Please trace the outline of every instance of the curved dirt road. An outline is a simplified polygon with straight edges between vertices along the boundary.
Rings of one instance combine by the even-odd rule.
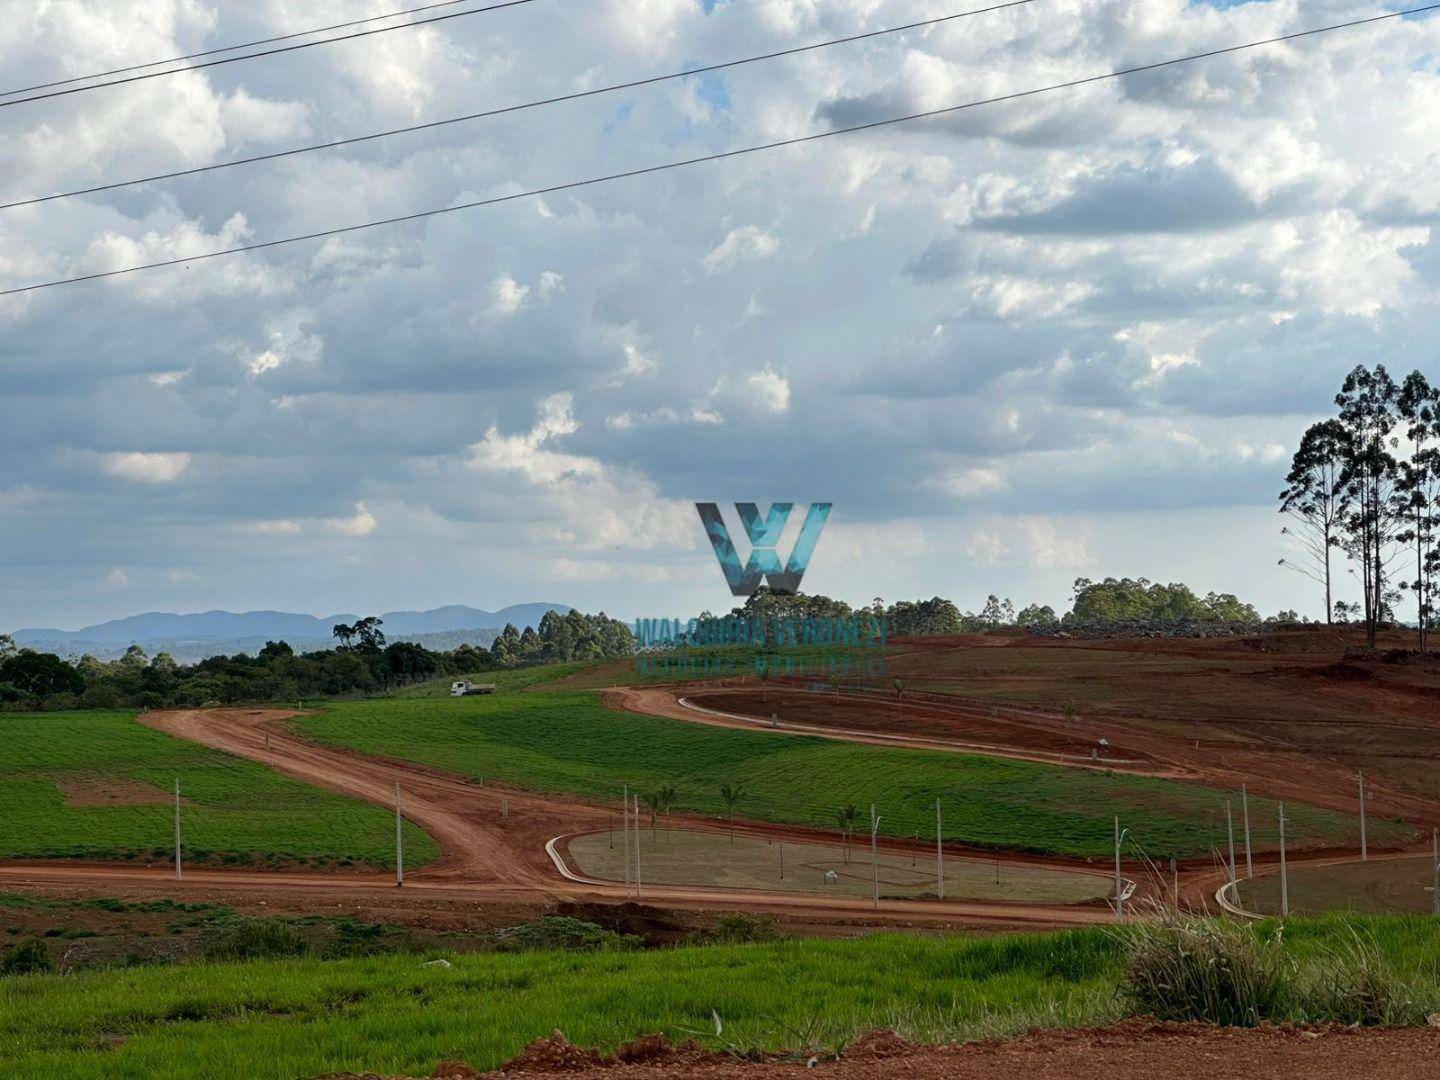
[[[1193,747],[1190,741],[1112,720],[1097,721],[1026,706],[985,704],[964,700],[947,703],[830,694],[789,687],[768,687],[765,694],[821,714],[830,703],[851,710],[861,706],[874,717],[864,730],[816,721],[782,723],[777,729],[759,715],[715,707],[729,696],[742,703],[757,693],[753,686],[714,684],[685,687],[613,687],[602,692],[611,708],[712,726],[810,736],[874,745],[946,751],[1192,782],[1235,793],[1244,782],[1252,794],[1354,814],[1354,772],[1348,767],[1273,744]],[[1372,817],[1391,816],[1428,824],[1440,819],[1440,802],[1396,789],[1367,775],[1366,801]],[[1038,748],[1060,735],[1077,737],[1092,744],[1103,738],[1123,756],[1098,761]],[[971,720],[1014,736],[1008,743],[978,742],[944,733],[947,723],[960,733]]]
[[[310,743],[284,730],[284,721],[298,714],[287,710],[212,709],[147,712],[139,721],[160,731],[264,764],[296,780],[380,806],[393,807],[396,783],[403,787],[405,817],[434,837],[442,853],[436,862],[405,874],[405,893],[486,901],[559,902],[622,902],[635,896],[623,887],[565,880],[545,851],[545,844],[557,835],[612,827],[616,815],[612,810],[563,799],[487,787],[408,762],[386,760]],[[869,923],[1031,927],[1101,923],[1113,918],[1106,907],[974,902],[881,901],[878,908],[865,899],[696,887],[645,887],[643,901],[673,907],[760,911],[787,916]],[[168,867],[142,868],[49,863],[0,865],[0,883],[107,888],[125,887],[174,895],[241,894],[300,896],[317,900],[397,897],[392,877],[383,873],[275,872],[189,868],[177,883]],[[780,837],[797,831],[751,824],[750,830]],[[501,817],[502,802],[509,802],[510,816]]]

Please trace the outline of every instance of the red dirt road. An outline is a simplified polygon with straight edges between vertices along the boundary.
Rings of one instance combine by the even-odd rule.
[[[633,896],[619,886],[565,880],[544,849],[547,842],[560,835],[612,827],[615,811],[568,800],[488,787],[407,762],[384,760],[307,742],[284,730],[283,721],[297,714],[285,710],[208,709],[144,713],[139,721],[161,731],[264,764],[296,780],[381,806],[393,807],[396,783],[403,787],[405,816],[433,837],[442,851],[437,862],[406,874],[405,895],[500,903],[621,902]],[[877,908],[865,900],[812,895],[685,887],[645,888],[644,902],[681,908],[759,911],[805,921],[927,926],[1036,927],[1100,923],[1112,917],[1104,907],[1073,907],[1010,903],[882,901]],[[178,882],[170,869],[50,863],[0,865],[0,882],[11,885],[139,890],[173,896],[243,895],[349,903],[371,898],[393,904],[397,896],[392,876],[372,873],[227,870],[189,867]],[[751,825],[751,830],[782,837],[799,831]],[[510,817],[501,818],[502,801],[509,802]]]
[[[1206,745],[1120,719],[1070,716],[1040,707],[972,701],[947,695],[911,695],[899,701],[870,694],[818,692],[780,685],[758,690],[752,685],[731,683],[668,687],[618,687],[605,691],[606,702],[615,708],[715,726],[806,734],[859,743],[968,753],[1190,781],[1234,791],[1244,782],[1254,794],[1354,813],[1354,773],[1347,765],[1268,742],[1235,742],[1225,746]],[[1369,775],[1367,798],[1369,813],[1426,824],[1440,820],[1440,800],[1402,791]],[[1076,751],[1098,746],[1102,738],[1109,744],[1098,761]],[[771,728],[770,715],[779,715],[779,729]]]

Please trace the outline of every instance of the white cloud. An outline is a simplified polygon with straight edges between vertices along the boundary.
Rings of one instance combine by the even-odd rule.
[[[189,467],[192,456],[187,452],[136,452],[107,453],[102,459],[102,468],[107,474],[138,483],[155,484],[171,483],[179,479]]]
[[[959,471],[941,479],[940,486],[943,491],[957,499],[970,499],[996,492],[1005,487],[1005,480],[1001,473],[994,468],[984,467],[976,467]]]
[[[297,521],[286,519],[271,520],[251,522],[245,526],[247,531],[264,536],[288,536],[300,534],[302,530],[300,525]]]
[[[769,258],[778,252],[779,240],[756,225],[750,225],[734,229],[702,259],[702,265],[711,272],[727,269],[746,263]]]
[[[113,567],[107,572],[105,580],[107,584],[113,587],[120,588],[128,587],[130,583],[130,579],[128,573],[123,569],[119,567]]]
[[[326,519],[325,524],[331,529],[343,535],[357,538],[367,536],[374,532],[378,524],[377,520],[362,501],[357,501],[354,505],[354,514],[350,517]]]
[[[507,273],[498,276],[492,281],[491,288],[492,297],[491,312],[501,316],[513,315],[522,308],[530,292],[530,287],[520,283],[511,275]]]
[[[179,585],[192,583],[198,580],[198,574],[192,570],[180,568],[173,568],[167,572],[167,581],[173,585]]]
[[[1028,565],[1036,569],[1076,571],[1089,569],[1097,563],[1087,546],[1088,528],[1072,520],[1060,521],[1047,517],[1031,516],[1021,519],[1017,524],[1020,535],[1024,538],[1028,552]]]
[[[602,470],[598,461],[548,449],[545,444],[574,433],[581,427],[573,414],[573,395],[559,392],[540,401],[537,421],[527,434],[503,436],[498,427],[491,425],[481,442],[472,446],[471,466],[482,470],[519,472],[534,483],[549,484],[568,477],[598,476]]]
[[[791,390],[788,379],[767,367],[748,376],[745,381],[754,401],[765,411],[774,414],[782,414],[788,411],[790,406]]]

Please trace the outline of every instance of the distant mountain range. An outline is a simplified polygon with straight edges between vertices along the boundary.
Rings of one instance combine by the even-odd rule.
[[[181,661],[191,661],[214,655],[257,652],[267,640],[284,640],[301,652],[333,645],[332,628],[337,623],[354,623],[360,616],[344,613],[323,617],[275,611],[234,613],[220,610],[191,614],[147,613],[97,624],[74,631],[44,628],[20,629],[12,635],[18,645],[63,654],[88,652],[103,659],[122,654],[131,644],[138,644],[150,654],[166,650]],[[569,612],[569,605],[546,603],[517,604],[492,612],[461,605],[452,605],[425,611],[400,611],[381,614],[386,638],[454,648],[463,641],[486,646],[508,622],[520,629],[536,625],[547,611]]]

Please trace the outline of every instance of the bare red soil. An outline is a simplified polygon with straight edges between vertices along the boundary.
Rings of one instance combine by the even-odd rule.
[[[607,1055],[571,1046],[560,1033],[534,1044],[492,1076],[588,1080],[664,1080],[679,1076],[699,1080],[746,1080],[813,1075],[839,1080],[903,1079],[910,1080],[1067,1080],[1082,1076],[1102,1076],[1119,1080],[1151,1080],[1158,1076],[1234,1077],[1240,1080],[1267,1080],[1279,1076],[1304,1076],[1311,1080],[1350,1080],[1357,1076],[1382,1076],[1396,1080],[1419,1080],[1433,1076],[1440,1063],[1440,1030],[1293,1029],[1289,1028],[1231,1029],[1125,1020],[1113,1028],[1032,1032],[1018,1038],[948,1046],[914,1046],[886,1031],[864,1036],[833,1061],[799,1053],[765,1061],[750,1061],[706,1051],[692,1045],[672,1046],[659,1036],[648,1036]],[[448,1080],[474,1080],[482,1075],[462,1063],[444,1062],[431,1075]]]
[[[703,723],[768,728],[774,715],[782,728],[863,742],[946,749],[1186,779],[1234,790],[1243,783],[1259,794],[1351,812],[1356,808],[1355,769],[1366,773],[1368,808],[1373,815],[1405,818],[1425,830],[1440,817],[1440,657],[1424,661],[1403,652],[1414,643],[1399,633],[1384,641],[1385,653],[1360,655],[1353,633],[1315,629],[1245,638],[1097,641],[971,635],[901,640],[888,660],[887,678],[816,690],[804,677],[768,681],[746,678],[676,687],[626,688],[610,692],[615,706]]]

